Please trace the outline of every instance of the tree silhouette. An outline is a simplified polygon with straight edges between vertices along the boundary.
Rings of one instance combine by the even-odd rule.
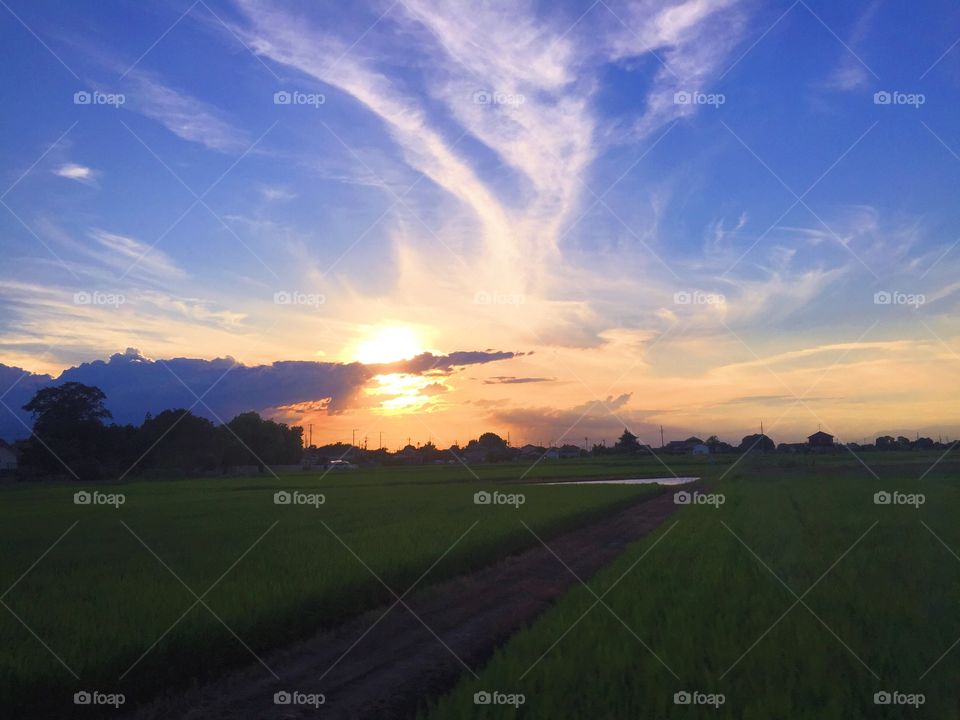
[[[617,441],[614,446],[615,451],[629,453],[637,452],[640,448],[637,436],[631,433],[625,428],[624,432]]]
[[[67,474],[84,481],[97,479],[101,473],[101,464],[106,451],[103,420],[112,417],[109,411],[104,407],[105,395],[99,388],[76,382],[68,382],[61,385],[40,389],[23,409],[33,414],[33,430],[27,450],[27,463],[47,474]]]

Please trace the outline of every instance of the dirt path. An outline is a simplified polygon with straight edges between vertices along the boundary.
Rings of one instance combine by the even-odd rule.
[[[497,647],[518,630],[530,623],[578,580],[546,548],[539,544],[527,551],[506,558],[476,572],[417,591],[403,599],[412,612],[399,603],[385,615],[386,607],[364,614],[331,631],[326,631],[263,659],[281,679],[279,683],[259,664],[175,697],[159,699],[135,714],[136,720],[212,720],[317,718],[409,718],[426,698],[449,690],[464,673],[478,672]],[[672,488],[595,523],[551,539],[546,543],[584,581],[619,555],[631,543],[651,532],[676,510]],[[325,702],[318,710],[310,705],[275,705],[274,692],[324,693]]]

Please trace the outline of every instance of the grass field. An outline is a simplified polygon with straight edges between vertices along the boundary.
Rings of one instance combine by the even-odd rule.
[[[536,622],[499,649],[477,680],[464,681],[426,713],[431,718],[643,718],[832,719],[899,717],[960,718],[960,690],[955,681],[960,664],[960,608],[960,468],[955,460],[943,462],[922,480],[918,479],[937,457],[910,454],[865,456],[878,481],[850,456],[784,459],[776,456],[741,463],[709,491],[724,494],[725,502],[717,509],[710,505],[688,506],[651,537],[635,545],[585,586],[578,586]],[[875,505],[874,492],[923,493],[923,505]],[[486,692],[502,703],[523,695],[523,706],[475,704],[476,692]],[[875,704],[875,693],[887,692],[899,703],[924,701],[920,707]],[[675,693],[696,693],[697,706],[675,703]]]
[[[74,484],[0,489],[0,580],[4,609],[0,607],[0,705],[19,717],[61,717],[73,710],[72,693],[81,688],[125,693],[128,706],[163,690],[254,659],[232,632],[258,654],[393,598],[371,571],[400,594],[448,550],[420,586],[475,568],[536,542],[519,520],[546,536],[601,514],[616,505],[658,490],[648,486],[555,487],[511,486],[527,468],[515,466],[478,467],[481,482],[460,465],[354,471],[349,473],[300,473],[276,479],[269,477],[142,483],[99,487],[102,493],[124,493],[121,507],[73,504]],[[663,474],[659,463],[540,463],[528,477]],[[474,505],[473,492],[496,489],[526,494],[522,507]],[[323,505],[275,505],[272,496],[280,489],[325,494]],[[198,605],[192,589],[209,607]]]

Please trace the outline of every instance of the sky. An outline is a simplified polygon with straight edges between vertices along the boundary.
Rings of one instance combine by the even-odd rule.
[[[611,442],[627,426],[644,441],[716,434],[735,443],[761,425],[775,441],[798,441],[820,428],[850,442],[886,434],[960,435],[958,311],[960,307],[960,7],[946,0],[861,2],[722,0],[532,2],[223,0],[109,3],[2,0],[0,41],[3,45],[0,170],[0,436],[23,436],[30,419],[17,410],[39,386],[68,379],[101,383],[117,421],[139,422],[145,412],[181,405],[219,421],[245,408],[310,428],[314,442],[368,438],[368,446],[464,442],[490,429],[515,443]]]

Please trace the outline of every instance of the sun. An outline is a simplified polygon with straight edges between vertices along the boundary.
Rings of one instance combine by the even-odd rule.
[[[384,326],[376,329],[366,338],[358,343],[353,354],[356,361],[365,364],[382,364],[411,358],[424,352],[423,346],[417,334],[412,328],[404,326]]]

